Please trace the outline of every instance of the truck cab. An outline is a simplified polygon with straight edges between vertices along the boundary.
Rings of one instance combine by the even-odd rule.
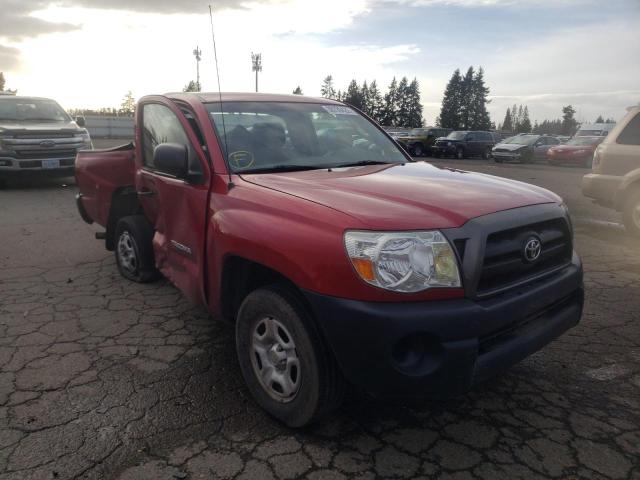
[[[115,149],[79,153],[76,164],[77,203],[82,219],[102,225],[106,248],[115,252],[115,263],[125,279],[147,283],[163,275],[196,304],[203,305],[214,317],[227,319],[235,327],[237,356],[246,385],[258,404],[287,425],[297,428],[324,417],[339,405],[348,384],[380,398],[456,397],[543,347],[579,322],[583,304],[582,265],[574,249],[570,216],[561,198],[547,190],[523,183],[413,161],[377,124],[342,102],[296,95],[180,93],[142,97],[136,109],[136,142]]]
[[[0,95],[0,182],[13,175],[29,175],[35,172],[42,172],[51,175],[73,175],[75,158],[78,151],[92,148],[90,136],[87,130],[76,123],[56,101],[47,98],[6,95]]]

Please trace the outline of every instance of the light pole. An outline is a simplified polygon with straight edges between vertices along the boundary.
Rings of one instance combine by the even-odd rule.
[[[201,91],[200,81],[199,64],[199,63],[201,59],[201,53],[202,53],[198,46],[197,48],[193,50],[193,55],[194,55],[196,59],[197,75],[196,87],[198,92]]]
[[[255,91],[258,92],[258,73],[262,71],[262,60],[261,53],[256,53],[255,55],[252,51],[251,55],[252,59],[252,69],[255,73]]]

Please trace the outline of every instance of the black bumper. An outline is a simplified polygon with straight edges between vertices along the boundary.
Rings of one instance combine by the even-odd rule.
[[[82,219],[88,224],[93,224],[93,220],[88,214],[86,211],[82,202],[82,195],[81,193],[77,193],[75,197],[77,209]]]
[[[363,302],[319,295],[309,292],[305,294],[346,378],[354,385],[378,397],[453,397],[463,394],[476,384],[504,370],[540,349],[578,323],[582,314],[584,295],[582,279],[582,266],[578,257],[574,256],[573,263],[561,272],[521,288],[481,301],[466,299],[426,302],[388,303]]]
[[[457,152],[457,146],[453,145],[449,146],[437,146],[435,145],[431,147],[431,153],[435,155],[447,156],[448,155],[455,155]]]

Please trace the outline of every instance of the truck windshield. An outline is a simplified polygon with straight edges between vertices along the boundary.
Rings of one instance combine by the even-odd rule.
[[[464,140],[469,132],[465,131],[456,131],[449,133],[449,135],[445,138],[449,139],[454,140]]]
[[[33,121],[56,122],[65,122],[70,121],[70,117],[66,113],[55,101],[47,99],[35,99],[15,97],[5,98],[0,99],[0,121]]]
[[[392,163],[405,163],[407,159],[395,144],[364,117],[350,107],[332,104],[283,102],[222,102],[222,112],[220,103],[210,103],[206,105],[231,169],[235,172],[246,173],[265,171],[285,171],[343,167],[357,165]]]
[[[540,137],[536,135],[519,135],[510,138],[503,141],[504,144],[510,144],[525,145],[529,146],[534,144]]]

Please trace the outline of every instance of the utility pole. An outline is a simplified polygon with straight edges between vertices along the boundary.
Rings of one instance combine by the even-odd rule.
[[[196,62],[197,74],[197,78],[196,83],[198,92],[201,91],[199,65],[201,58],[201,53],[202,53],[198,46],[197,48],[193,50],[193,55],[195,56]]]
[[[262,64],[261,53],[256,53],[255,55],[252,51],[251,55],[252,59],[252,69],[255,73],[255,91],[258,92],[258,73],[262,71]]]

